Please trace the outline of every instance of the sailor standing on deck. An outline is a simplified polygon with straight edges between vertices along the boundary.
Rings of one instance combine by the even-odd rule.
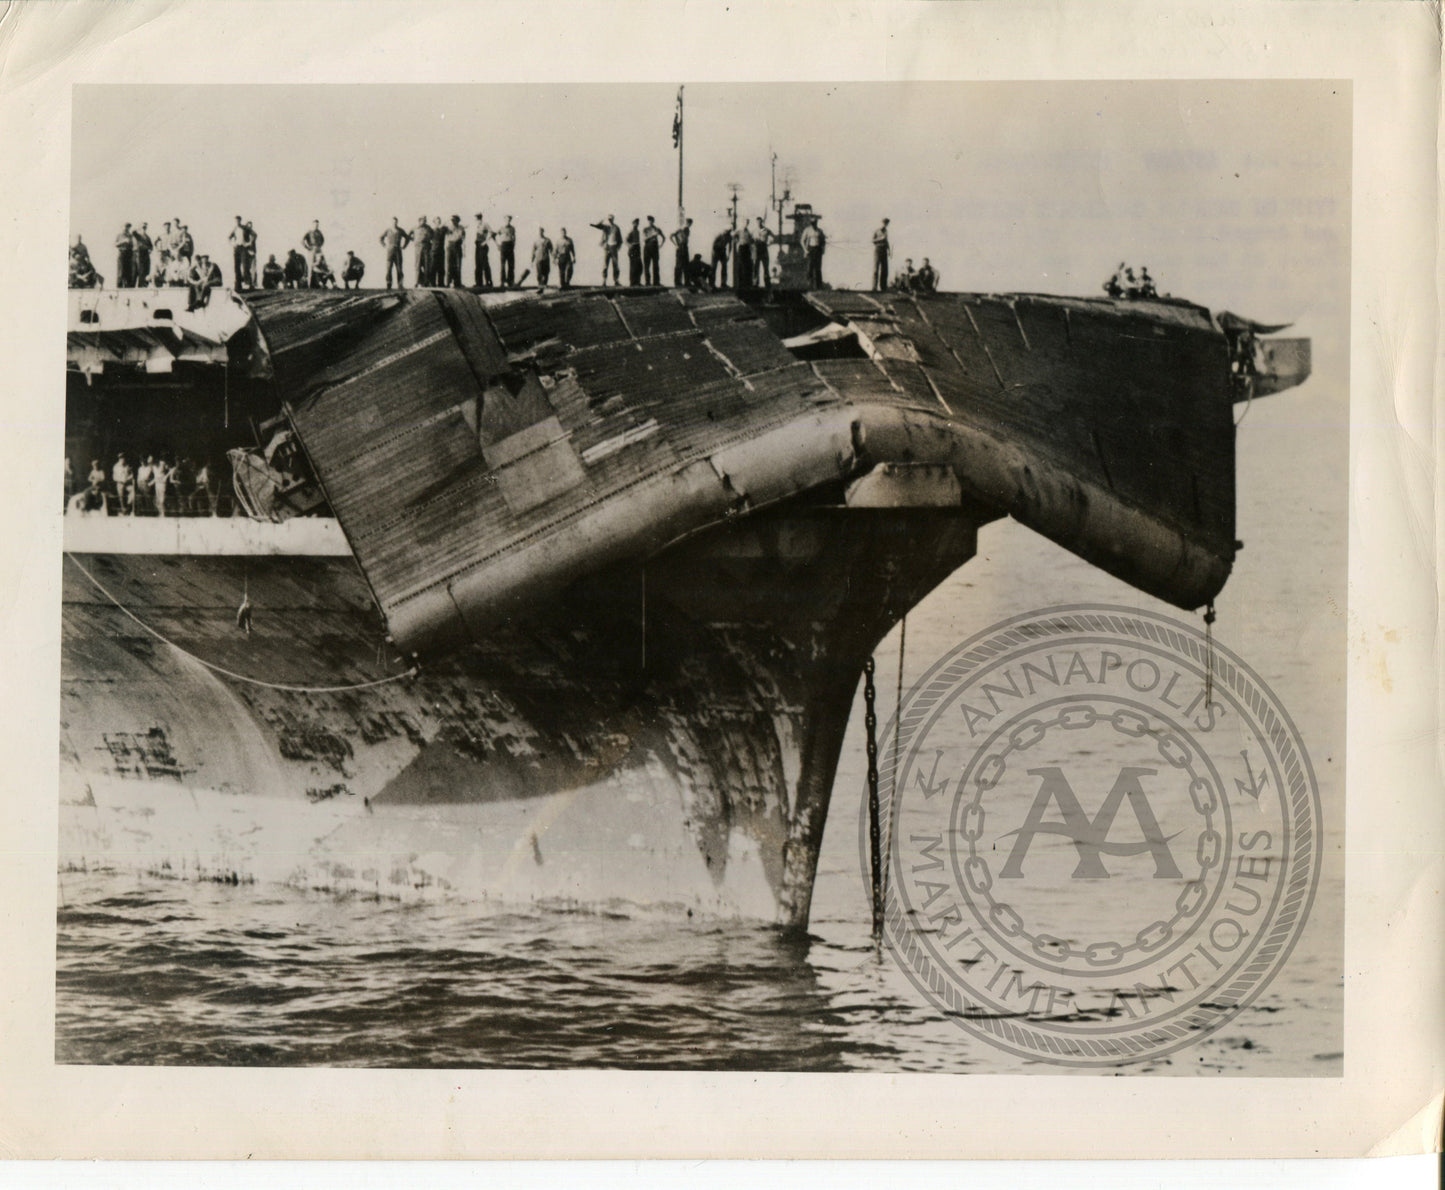
[[[690,235],[693,222],[692,218],[687,218],[682,226],[672,233],[670,238],[675,247],[674,276],[674,286],[679,288],[688,284],[688,271],[690,259]]]
[[[757,216],[756,227],[753,233],[753,253],[758,285],[764,288],[771,288],[771,274],[769,244],[775,237],[767,227],[763,216]]]
[[[576,247],[563,226],[555,250],[555,256],[558,269],[560,289],[570,289],[576,257]]]
[[[256,266],[258,251],[258,237],[251,220],[247,220],[244,225],[243,244],[245,248],[246,284],[248,289],[254,289],[256,285],[257,270]]]
[[[431,258],[431,232],[425,216],[420,216],[412,235],[415,247],[414,258],[414,266],[416,277],[416,284],[423,287],[430,284]]]
[[[162,230],[155,239],[155,246],[157,253],[158,266],[156,271],[157,285],[167,271],[166,267],[174,256],[174,236],[171,221],[164,221]]]
[[[728,260],[732,247],[733,237],[731,229],[725,229],[716,236],[712,244],[712,259],[711,263],[712,273],[711,288],[715,291],[719,288],[727,288],[727,278]]]
[[[145,285],[149,279],[151,266],[150,261],[153,246],[153,242],[148,233],[148,224],[143,222],[137,230],[133,232],[133,237],[135,261],[135,276],[137,285]]]
[[[445,234],[447,274],[446,283],[453,288],[462,288],[462,263],[466,237],[466,230],[458,215],[451,216],[451,224]]]
[[[134,242],[131,225],[128,221],[115,239],[117,258],[117,267],[116,282],[117,288],[125,288],[134,287],[135,282],[134,271]]]
[[[807,271],[807,283],[810,288],[819,289],[823,287],[822,272],[822,260],[826,244],[826,237],[819,225],[819,217],[814,216],[808,227],[801,233],[800,242],[805,254]]]
[[[653,215],[648,215],[646,226],[643,230],[643,260],[644,284],[652,286],[660,286],[660,250],[666,234],[656,225]]]
[[[135,494],[135,478],[125,453],[119,454],[112,470],[112,478],[117,496],[118,510],[121,514],[133,514]]]
[[[496,236],[499,247],[499,263],[500,283],[503,288],[512,288],[515,283],[515,258],[516,230],[512,223],[512,216],[506,215],[503,224]]]
[[[244,289],[245,273],[245,250],[243,242],[244,230],[243,217],[238,214],[228,236],[233,252],[233,288],[238,291]]]
[[[474,233],[474,285],[479,288],[493,288],[493,279],[490,261],[490,247],[489,242],[494,236],[492,229],[486,224],[483,212],[477,212]]]
[[[167,500],[175,469],[163,455],[157,459],[153,473],[156,515],[162,517],[166,516]]]
[[[147,454],[135,474],[134,491],[131,508],[132,514],[154,511],[154,487],[155,457]]]
[[[393,288],[393,274],[397,288],[404,288],[404,272],[403,250],[411,240],[410,234],[400,227],[398,218],[393,215],[392,224],[380,235],[380,242],[384,249],[386,257],[386,288]]]
[[[431,253],[432,275],[429,284],[437,287],[446,286],[447,242],[447,231],[442,216],[436,215],[431,230]]]
[[[872,290],[878,293],[888,288],[889,247],[888,228],[889,219],[885,217],[880,227],[873,233],[874,263]]]
[[[626,237],[627,251],[629,263],[629,287],[637,287],[642,281],[642,248],[640,226],[640,219],[634,218]]]
[[[544,228],[539,228],[539,235],[533,246],[531,260],[536,279],[537,288],[542,289],[547,285],[550,277],[550,270],[553,247],[552,241],[547,237]]]
[[[623,239],[621,230],[616,223],[614,215],[609,214],[604,222],[590,224],[601,232],[600,244],[604,251],[604,260],[602,272],[602,285],[606,287],[609,267],[611,271],[614,286],[620,285],[619,264],[619,254]]]
[[[302,237],[302,246],[308,250],[311,264],[313,268],[321,256],[325,238],[319,226],[319,220],[314,220],[312,228]]]
[[[748,222],[744,219],[736,233],[736,244],[734,264],[734,285],[736,290],[741,291],[751,288],[753,283],[753,239]]]

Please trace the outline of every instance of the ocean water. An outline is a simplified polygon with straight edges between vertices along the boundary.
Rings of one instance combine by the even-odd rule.
[[[793,938],[762,925],[570,912],[504,910],[465,900],[407,903],[308,892],[283,886],[194,884],[127,873],[58,874],[55,1058],[62,1063],[323,1066],[816,1070],[1058,1073],[1058,1068],[1005,1054],[961,1030],[928,1002],[870,939],[869,905],[859,846],[865,767],[861,696],[845,744],[827,827],[809,933]],[[1315,386],[1254,407],[1240,436],[1240,535],[1247,545],[1220,605],[1216,634],[1270,683],[1300,728],[1318,776],[1324,809],[1325,870],[1309,923],[1288,964],[1254,1002],[1224,1028],[1173,1056],[1121,1067],[1119,1073],[1338,1076],[1342,1070],[1344,495],[1316,477],[1343,474],[1342,401],[1323,399]],[[1011,522],[982,532],[979,556],[909,615],[903,687],[959,641],[1011,614],[1052,604],[1097,601],[1164,610]],[[894,713],[899,645],[897,630],[878,649],[880,719]]]

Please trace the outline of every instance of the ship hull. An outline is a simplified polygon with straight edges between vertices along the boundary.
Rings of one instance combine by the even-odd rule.
[[[807,923],[819,847],[842,739],[864,659],[901,614],[972,555],[982,513],[953,508],[854,508],[824,505],[771,511],[690,539],[641,564],[612,567],[472,645],[430,659],[413,677],[389,648],[363,578],[351,557],[233,553],[70,553],[64,568],[61,865],[73,868],[111,867],[198,880],[280,882],[304,888],[408,899],[447,896],[485,902],[759,919],[795,929]],[[212,522],[211,548],[226,549],[226,522]],[[236,624],[242,598],[253,606],[250,634]]]

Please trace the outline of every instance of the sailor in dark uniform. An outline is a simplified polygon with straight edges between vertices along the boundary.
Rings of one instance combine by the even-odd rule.
[[[126,223],[121,233],[117,235],[115,242],[117,257],[117,271],[116,282],[117,288],[127,288],[135,286],[134,263],[134,241],[130,222]]]
[[[232,245],[233,253],[233,287],[238,291],[246,288],[247,274],[247,252],[245,240],[245,225],[241,215],[236,215],[234,225],[229,234],[228,238]]]
[[[753,241],[751,231],[745,218],[736,233],[736,243],[734,263],[734,288],[740,292],[746,289],[751,289],[754,282],[752,249]]]
[[[641,284],[643,271],[642,266],[642,239],[640,229],[640,220],[634,217],[631,227],[626,236],[626,242],[629,267],[629,286],[635,287]]]
[[[271,290],[280,288],[284,279],[284,271],[281,265],[276,261],[276,257],[272,253],[263,267],[261,276],[263,289]]]
[[[712,270],[711,287],[714,291],[720,288],[727,288],[728,259],[732,249],[733,237],[731,229],[725,229],[715,237],[712,246]]]
[[[576,258],[576,247],[564,226],[560,233],[560,237],[555,248],[555,257],[558,268],[558,277],[560,288],[569,289],[571,285]]]
[[[486,224],[483,212],[477,212],[474,231],[474,285],[479,288],[493,288],[493,279],[490,261],[490,241],[494,236],[492,229]]]
[[[150,277],[150,260],[153,247],[153,242],[147,231],[148,224],[143,222],[137,230],[133,232],[135,280],[137,285],[145,285]]]
[[[704,260],[700,254],[694,254],[687,267],[687,279],[688,287],[692,290],[700,292],[711,287],[712,273],[711,266]]]
[[[496,234],[499,247],[499,263],[500,283],[503,288],[512,288],[515,283],[515,255],[516,233],[511,216],[507,214],[503,225]]]
[[[643,230],[643,260],[644,284],[652,286],[660,286],[660,249],[666,234],[656,224],[653,216],[648,215],[646,226]]]
[[[414,266],[417,285],[423,287],[431,285],[432,255],[432,241],[430,227],[425,216],[421,216],[412,234],[414,249]]]
[[[462,288],[462,264],[466,235],[466,231],[458,215],[451,216],[451,225],[445,232],[447,284],[454,288]]]
[[[930,295],[936,292],[940,275],[926,256],[916,275],[914,285],[915,292],[926,295]]]
[[[212,289],[224,285],[220,267],[209,259],[206,254],[200,254],[188,275],[189,301],[188,310],[193,311],[207,306]]]
[[[70,249],[69,274],[69,288],[89,288],[98,287],[101,283],[101,279],[94,269],[88,250],[81,237],[77,235],[75,242]]]
[[[251,220],[247,220],[244,229],[243,243],[246,249],[246,274],[247,286],[250,290],[255,288],[257,275],[258,237]]]
[[[365,271],[365,264],[349,250],[343,262],[342,275],[343,288],[350,289],[359,287]]]
[[[682,226],[672,233],[670,238],[675,247],[674,278],[674,287],[680,287],[689,284],[688,272],[690,260],[690,235],[693,222],[692,218],[687,218]]]
[[[549,282],[551,261],[553,250],[553,243],[547,236],[544,228],[539,228],[539,235],[533,246],[532,253],[532,265],[536,278],[536,282],[538,289],[544,288]]]
[[[434,217],[429,233],[431,246],[430,252],[431,274],[428,284],[435,287],[440,287],[446,284],[447,233],[442,217],[439,215]]]
[[[314,267],[321,255],[325,238],[319,226],[319,220],[314,220],[312,228],[302,236],[302,246],[306,248],[310,255],[310,264]]]
[[[287,261],[284,266],[285,287],[289,289],[302,288],[306,287],[308,279],[308,266],[305,256],[293,248],[288,251]]]

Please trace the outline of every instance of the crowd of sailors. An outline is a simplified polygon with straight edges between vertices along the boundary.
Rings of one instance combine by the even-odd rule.
[[[819,215],[803,209],[795,238],[770,229],[763,216],[739,219],[737,212],[709,243],[707,260],[694,241],[694,221],[688,217],[669,233],[650,215],[621,224],[613,214],[588,225],[599,233],[602,285],[622,286],[624,258],[627,286],[663,286],[663,253],[672,247],[672,287],[715,290],[731,288],[764,290],[779,282],[783,252],[795,253],[807,288],[824,288],[823,262],[828,240]],[[494,227],[480,211],[469,226],[459,216],[420,218],[408,228],[396,217],[380,234],[386,288],[405,288],[410,270],[412,284],[423,287],[518,288],[531,279],[536,288],[572,288],[578,261],[578,247],[564,226],[554,236],[539,226],[518,274],[520,231],[508,214]],[[177,218],[152,235],[147,224],[125,224],[115,238],[116,288],[179,286],[189,289],[191,310],[207,305],[211,291],[226,284],[220,262],[198,251],[187,224]],[[272,253],[261,263],[254,223],[238,214],[229,232],[232,289],[360,288],[367,265],[351,249],[334,269],[325,256],[326,236],[317,220],[280,259]],[[887,218],[874,235],[874,289],[929,293],[937,289],[938,275],[926,258],[917,271],[909,259],[903,270],[890,277]],[[99,288],[105,284],[79,234],[70,248],[69,283],[72,288]]]
[[[66,513],[97,513],[103,515],[150,516],[224,516],[232,513],[233,503],[226,488],[227,470],[206,459],[197,464],[188,457],[175,458],[163,453],[132,456],[122,451],[107,469],[99,458],[90,460],[89,472],[83,479],[75,474],[69,456],[65,460]]]
[[[509,214],[494,228],[480,211],[470,227],[456,214],[449,219],[421,217],[408,229],[395,216],[378,238],[385,262],[385,288],[407,286],[407,252],[410,248],[412,284],[421,287],[465,287],[467,247],[471,248],[470,286],[482,290],[519,288],[530,279],[539,288],[572,288],[578,259],[578,247],[564,226],[554,238],[540,226],[519,277],[517,273],[519,232]],[[612,214],[588,226],[598,231],[602,260],[600,285],[621,286],[624,255],[628,286],[663,286],[661,261],[667,244],[673,246],[672,286],[714,291],[729,288],[730,265],[734,289],[768,289],[780,279],[772,254],[789,250],[793,241],[768,228],[764,217],[733,219],[711,240],[709,260],[693,250],[693,219],[687,218],[670,234],[651,217],[633,219],[626,230]],[[117,288],[177,286],[189,289],[191,310],[207,305],[211,291],[226,284],[219,263],[197,251],[187,224],[176,218],[152,236],[146,223],[125,225],[115,238]],[[228,235],[232,250],[232,289],[360,288],[367,265],[350,249],[335,270],[324,255],[326,236],[315,220],[280,262],[273,253],[258,267],[258,238],[253,222],[237,215]],[[916,270],[911,257],[892,275],[888,218],[873,233],[872,290],[927,295],[938,291],[940,276],[926,256]],[[817,214],[805,214],[796,241],[808,289],[823,289],[823,260],[828,240]],[[1148,299],[1159,295],[1146,266],[1136,271],[1123,261],[1102,287],[1111,298]],[[71,288],[99,288],[105,284],[79,234],[70,248],[69,283]]]
[[[1132,300],[1157,298],[1159,294],[1147,267],[1141,266],[1137,277],[1133,268],[1121,260],[1113,276],[1104,282],[1102,287],[1107,296],[1118,299]]]

